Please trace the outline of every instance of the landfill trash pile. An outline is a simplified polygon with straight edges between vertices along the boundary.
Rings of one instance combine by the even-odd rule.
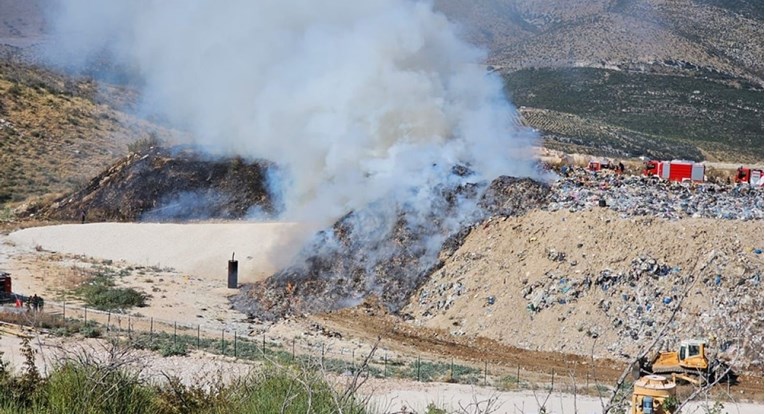
[[[574,272],[575,266],[566,266],[563,271],[546,271],[541,278],[531,282],[522,278],[517,296],[525,302],[526,311],[531,319],[542,313],[551,313],[561,326],[577,307],[594,308],[600,318],[588,318],[587,322],[577,321],[574,326],[579,336],[596,340],[607,331],[614,340],[609,342],[608,349],[615,354],[635,355],[641,348],[654,340],[676,307],[682,306],[660,342],[659,349],[673,349],[682,339],[695,338],[706,339],[714,350],[729,351],[736,347],[744,352],[730,361],[736,369],[762,369],[763,351],[763,294],[761,269],[734,270],[739,261],[712,250],[694,269],[684,269],[664,263],[655,258],[639,256],[632,259],[626,271],[616,271],[606,268],[594,274]],[[475,289],[470,289],[463,280],[448,281],[436,278],[425,284],[416,295],[416,311],[412,317],[419,324],[425,324],[427,320],[447,311],[461,301],[476,300]],[[550,250],[548,260],[566,262],[565,253]],[[487,295],[483,306],[489,311],[498,300],[495,295]],[[451,329],[451,335],[462,336],[466,333],[460,328]],[[690,286],[689,297],[682,297]],[[597,324],[597,319],[608,322]],[[501,286],[493,291],[502,291]]]
[[[746,185],[723,185],[710,183],[672,182],[643,176],[619,175],[609,171],[592,172],[580,168],[573,170],[565,177],[552,184],[551,203],[545,208],[550,211],[567,210],[572,212],[599,207],[604,202],[606,208],[619,212],[623,217],[640,216],[653,216],[670,219],[677,219],[686,217],[749,220],[763,218],[763,193],[762,188]]]
[[[404,209],[384,212],[371,209],[352,212],[318,235],[305,246],[295,265],[282,270],[264,281],[245,286],[232,300],[235,308],[261,320],[275,320],[286,315],[327,311],[357,305],[369,295],[377,295],[390,311],[397,312],[441,265],[443,261],[460,248],[465,237],[487,219],[517,216],[532,210],[577,212],[594,209],[604,198],[609,210],[616,210],[622,218],[649,216],[676,220],[688,217],[710,217],[749,220],[762,218],[762,199],[760,190],[732,187],[658,182],[641,177],[621,176],[609,172],[596,175],[584,170],[577,170],[549,186],[532,180],[500,176],[479,196],[478,187],[469,185],[443,192],[441,201],[432,207],[425,218],[414,224]],[[529,310],[539,312],[552,306],[561,306],[575,302],[594,288],[615,292],[631,283],[636,276],[635,271],[618,274],[604,268],[602,273],[587,276],[549,273],[545,280],[523,287]],[[420,295],[439,297],[425,313],[446,310],[461,294],[463,286],[458,283],[434,292],[422,291]],[[458,223],[462,227],[454,228],[455,206],[481,197],[472,216]],[[547,253],[549,260],[576,266],[577,260],[551,248]],[[665,265],[660,265],[658,272],[665,279],[675,274]],[[631,334],[637,322],[621,321],[622,329]],[[486,298],[490,302],[497,298]]]
[[[352,212],[341,219],[332,228],[318,234],[304,249],[296,264],[279,272],[262,282],[244,286],[232,300],[234,308],[260,320],[274,320],[290,314],[299,314],[334,310],[359,304],[370,294],[377,295],[390,312],[395,312],[408,302],[410,296],[442,262],[442,257],[458,249],[473,224],[495,214],[507,216],[519,215],[543,205],[548,201],[549,187],[536,181],[509,177],[499,177],[479,193],[477,186],[462,186],[449,190],[440,189],[432,207],[423,217],[415,217],[399,205],[397,211],[381,211],[371,204],[368,209]],[[464,205],[474,205],[465,214]]]
[[[483,336],[528,349],[571,353],[629,359],[655,340],[675,309],[680,307],[657,346],[661,350],[675,349],[681,340],[695,338],[707,340],[712,352],[719,352],[738,370],[762,371],[763,351],[763,277],[761,221],[729,222],[724,226],[711,219],[690,219],[670,221],[654,218],[611,219],[616,213],[606,210],[552,213],[538,212],[534,215],[505,221],[489,220],[479,225],[457,252],[421,286],[403,312],[414,325],[446,330],[453,336]]]

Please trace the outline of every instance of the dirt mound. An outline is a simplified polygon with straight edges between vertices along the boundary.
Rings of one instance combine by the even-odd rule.
[[[215,218],[232,219],[242,218],[255,210],[269,215],[275,210],[267,189],[266,176],[270,164],[262,161],[249,162],[240,158],[212,159],[189,149],[152,147],[145,151],[131,154],[94,178],[81,190],[57,200],[49,205],[29,207],[21,216],[34,215],[38,218],[57,220],[80,220],[84,211],[87,221],[129,221],[142,220],[161,221]]]
[[[396,312],[407,303],[409,296],[436,269],[442,265],[443,259],[460,246],[471,225],[489,215],[519,215],[547,203],[549,186],[532,180],[507,177],[500,177],[492,182],[484,192],[475,185],[468,185],[443,191],[424,217],[411,217],[417,214],[403,206],[398,206],[391,217],[381,217],[385,212],[371,206],[366,210],[352,212],[340,220],[330,229],[319,233],[304,249],[297,264],[277,273],[265,281],[247,286],[232,300],[235,308],[259,319],[270,320],[294,313],[329,311],[356,305],[370,295],[376,295],[390,311]],[[473,207],[466,213],[463,206],[472,202]]]
[[[738,354],[737,367],[762,370],[763,302],[762,220],[749,221],[690,218],[671,220],[649,217],[620,218],[620,213],[605,208],[585,211],[536,211],[521,217],[488,220],[474,228],[461,247],[426,282],[402,311],[414,319],[414,325],[446,330],[455,337],[485,337],[512,346],[541,351],[563,352],[612,358],[635,353],[654,340],[676,305],[688,293],[665,338],[665,348],[673,348],[681,339],[700,338],[708,340],[713,349]]]

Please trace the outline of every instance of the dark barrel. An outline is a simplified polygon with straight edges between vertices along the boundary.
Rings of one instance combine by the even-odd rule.
[[[2,292],[7,293],[12,293],[12,283],[10,274],[2,272],[0,272],[0,284],[2,287]]]
[[[228,288],[234,289],[238,288],[238,261],[233,259],[228,261]]]

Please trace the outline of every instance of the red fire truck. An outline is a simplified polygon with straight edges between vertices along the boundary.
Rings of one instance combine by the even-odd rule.
[[[753,169],[742,166],[738,168],[735,176],[735,183],[748,183],[752,185],[759,184],[763,176],[763,170],[757,169]]]
[[[678,160],[668,161],[662,161],[652,160],[645,162],[643,173],[644,176],[654,176],[671,181],[684,181],[703,182],[705,179],[705,165],[691,161]]]

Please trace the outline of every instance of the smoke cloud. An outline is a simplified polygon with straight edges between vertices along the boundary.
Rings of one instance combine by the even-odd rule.
[[[348,212],[375,202],[430,206],[431,189],[454,180],[486,181],[500,175],[535,176],[531,148],[536,136],[516,123],[517,113],[504,96],[501,79],[483,69],[484,52],[460,39],[459,28],[433,9],[431,3],[406,0],[262,0],[201,1],[197,0],[54,0],[50,20],[55,41],[50,56],[56,62],[70,67],[90,63],[95,56],[108,56],[116,63],[133,69],[142,82],[142,109],[189,131],[199,145],[221,154],[271,160],[280,166],[280,200],[285,207],[281,218],[327,225]],[[469,166],[471,176],[453,174],[453,165]]]

